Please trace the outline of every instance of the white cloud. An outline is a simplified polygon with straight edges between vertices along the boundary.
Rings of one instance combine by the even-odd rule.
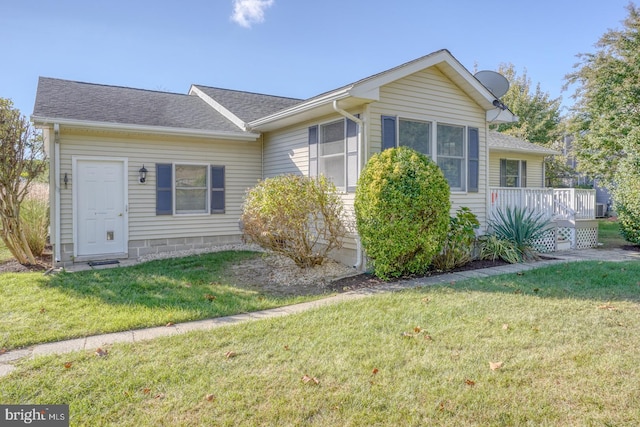
[[[234,11],[231,17],[233,21],[246,28],[250,28],[252,24],[264,22],[264,11],[269,7],[273,5],[274,0],[234,0]]]

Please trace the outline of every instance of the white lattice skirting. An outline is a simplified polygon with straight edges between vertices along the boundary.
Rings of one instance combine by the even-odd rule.
[[[541,238],[533,241],[533,245],[539,253],[545,253],[554,252],[556,249],[556,229],[555,227],[550,230]]]

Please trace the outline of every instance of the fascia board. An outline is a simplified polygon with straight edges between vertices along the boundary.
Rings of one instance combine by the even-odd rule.
[[[212,138],[221,139],[243,141],[254,141],[258,139],[261,134],[249,132],[234,132],[212,131],[196,129],[141,125],[101,122],[54,118],[50,117],[31,116],[31,121],[37,126],[46,126],[56,123],[60,125],[75,128],[107,130],[148,134]]]
[[[200,98],[208,105],[218,112],[237,126],[242,129],[246,129],[246,123],[230,111],[194,85],[192,85],[189,91],[189,95],[194,94]]]
[[[248,124],[250,129],[258,129],[262,126],[268,125],[290,117],[305,113],[322,106],[330,104],[335,100],[340,100],[349,97],[349,87],[314,98],[296,105],[290,108],[280,111],[268,116],[253,121]]]

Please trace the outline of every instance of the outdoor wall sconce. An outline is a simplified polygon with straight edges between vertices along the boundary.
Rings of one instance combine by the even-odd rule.
[[[139,170],[139,182],[141,183],[145,183],[146,179],[147,172],[148,172],[143,163],[142,169],[141,167]]]
[[[65,173],[63,179],[65,189],[67,189],[68,183],[69,182],[68,178],[67,173]]]

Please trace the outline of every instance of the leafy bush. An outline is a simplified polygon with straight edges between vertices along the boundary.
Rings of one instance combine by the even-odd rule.
[[[548,220],[532,211],[518,207],[508,208],[497,210],[495,217],[489,221],[491,233],[499,239],[506,240],[513,244],[518,254],[518,262],[537,258],[534,241],[543,237],[546,232],[551,228]]]
[[[20,218],[23,229],[28,245],[34,256],[41,256],[46,246],[49,228],[49,213],[48,188],[46,184],[33,184],[24,200],[21,204],[20,211]]]
[[[446,271],[469,263],[473,257],[473,249],[476,238],[475,231],[480,225],[475,214],[474,215],[468,207],[461,207],[456,211],[456,216],[450,218],[449,229],[442,251],[438,255],[434,257],[433,266],[437,269]]]
[[[285,175],[266,179],[247,192],[241,222],[245,238],[256,243],[264,248],[281,254],[290,258],[301,268],[322,264],[327,258],[330,251],[341,248],[346,231],[343,221],[343,202],[334,185],[323,176],[317,179],[296,175]]]
[[[449,224],[450,192],[448,184],[440,168],[426,156],[406,147],[400,147],[386,150],[372,157],[359,178],[355,199],[356,224],[365,251],[372,264],[374,274],[383,279],[409,274],[424,273],[430,266],[434,256],[439,253],[446,238]]]
[[[508,240],[499,238],[494,235],[486,235],[479,238],[480,248],[480,253],[479,255],[480,259],[494,261],[498,259],[501,259],[509,263],[517,263],[521,261],[521,258],[517,249],[514,243]]]
[[[615,209],[617,213],[620,228],[620,232],[624,239],[629,242],[636,245],[640,245],[640,182],[628,175],[625,179],[619,181],[617,186],[614,191]]]

